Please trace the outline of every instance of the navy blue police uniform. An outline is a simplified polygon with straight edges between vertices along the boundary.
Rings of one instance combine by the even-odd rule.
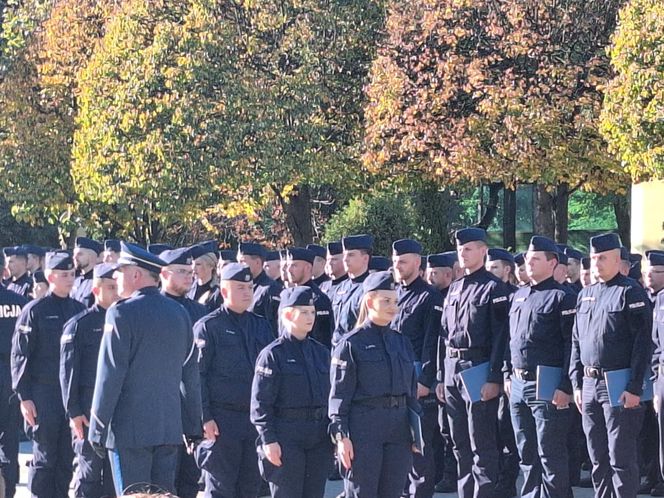
[[[328,426],[327,407],[330,385],[329,377],[330,365],[330,354],[326,347],[311,337],[299,339],[287,331],[260,352],[256,365],[252,388],[251,409],[251,420],[259,434],[259,463],[263,477],[269,482],[273,498],[322,498],[332,459],[332,446],[327,433]],[[299,286],[284,290],[281,296],[282,307],[305,306],[314,306],[314,294],[309,287]],[[276,467],[266,459],[261,446],[277,442],[281,448],[282,466]]]
[[[353,445],[354,457],[345,478],[345,498],[396,498],[401,496],[412,461],[412,439],[409,422],[409,408],[420,414],[420,408],[416,398],[417,375],[414,363],[415,355],[407,338],[389,326],[378,326],[367,320],[351,332],[344,335],[333,350],[330,375],[331,387],[329,404],[330,434],[337,441],[349,437]],[[378,272],[368,277],[364,283],[364,292],[395,289],[394,280],[389,272]]]
[[[549,401],[538,399],[536,391],[538,365],[561,368],[561,374],[557,389],[571,396],[572,392],[571,384],[568,376],[572,329],[576,310],[576,296],[564,286],[558,283],[551,276],[543,281],[518,289],[513,297],[510,312],[510,340],[506,366],[505,379],[511,381],[511,393],[510,400],[512,421],[519,451],[524,479],[520,495],[525,498],[536,498],[543,496],[564,498],[568,496],[569,486],[569,475],[566,440],[563,436],[567,434],[569,426],[569,408],[558,408]],[[544,237],[533,236],[528,251],[543,251],[557,255],[557,249],[553,241]]]
[[[207,308],[208,312],[213,311],[221,305],[221,296],[218,285],[212,278],[207,282],[202,284],[195,280],[187,296],[190,299],[203,305]],[[194,260],[206,254],[211,254],[217,257],[217,250],[216,243],[212,242],[207,242],[195,245],[190,248],[191,256]]]
[[[17,319],[23,308],[28,302],[25,298],[0,286],[0,470],[5,483],[5,498],[13,498],[19,478],[18,452],[19,448],[18,438],[20,430],[21,417],[17,398],[12,389],[12,382],[10,360],[13,336]]]
[[[136,291],[128,298],[119,301],[107,310],[99,356],[98,367],[91,411],[89,442],[100,452],[107,448],[111,464],[115,488],[118,495],[138,483],[148,483],[173,493],[179,446],[183,443],[183,437],[196,438],[201,436],[201,408],[200,383],[191,321],[185,309],[170,299],[161,295],[156,286],[146,286]],[[136,266],[153,273],[158,273],[165,264],[162,260],[136,245],[122,243],[118,266]]]
[[[391,327],[409,339],[415,355],[415,363],[418,374],[418,383],[430,389],[430,394],[419,400],[422,410],[422,429],[425,447],[432,449],[434,436],[438,429],[438,403],[435,395],[437,344],[442,313],[443,296],[418,275],[414,280],[407,284],[403,282],[397,286],[399,312],[392,322]],[[421,498],[432,497],[434,492],[436,468],[433,451],[426,451],[424,455],[413,454],[413,466],[409,473],[405,496]],[[394,257],[406,254],[421,254],[422,246],[415,240],[403,239],[394,242],[392,246]]]
[[[121,250],[121,245],[119,240],[115,239],[106,239],[104,242],[104,252],[108,254],[109,253],[113,253],[111,254],[115,257],[110,260],[115,261],[119,258],[119,254]]]
[[[660,473],[664,476],[664,410],[661,408],[664,400],[664,292],[660,291],[654,297],[654,309],[653,318],[652,339],[654,346],[652,361],[654,379],[655,409],[659,433],[658,441]],[[654,251],[649,251],[646,255],[651,266],[664,266],[664,252]]]
[[[31,299],[31,295],[33,286],[33,281],[27,270],[24,274],[17,278],[13,278],[8,279],[6,287],[9,290],[18,294],[27,299]],[[25,258],[27,260],[28,255],[26,250],[20,246],[16,246],[14,247],[9,247],[4,249],[4,256],[7,257],[13,256]]]
[[[70,419],[84,415],[89,422],[97,368],[97,360],[105,322],[106,309],[95,303],[92,307],[79,313],[66,322],[61,339],[60,362],[60,384],[66,416]],[[74,478],[74,490],[76,498],[98,498],[115,494],[108,460],[100,458],[85,437],[81,440],[73,435],[73,449],[77,459],[77,465]],[[112,279],[115,267],[109,264],[99,264],[94,267],[93,272],[94,278]]]
[[[595,283],[583,289],[578,296],[576,317],[573,333],[570,373],[573,389],[582,391],[582,411],[583,427],[586,434],[589,454],[593,466],[591,476],[596,496],[636,497],[639,481],[636,444],[643,418],[643,404],[635,408],[611,407],[604,378],[604,372],[631,367],[631,378],[625,391],[638,396],[642,394],[644,376],[652,353],[651,342],[648,332],[652,326],[652,313],[645,291],[633,280],[618,273],[608,281]],[[592,253],[596,254],[620,248],[620,242],[617,234],[605,234],[591,238]]]
[[[439,363],[438,382],[444,382],[446,408],[458,466],[458,491],[461,498],[493,496],[499,469],[499,457],[497,445],[497,413],[500,397],[485,401],[471,402],[461,380],[460,371],[489,362],[487,382],[501,384],[503,379],[502,370],[507,339],[509,299],[508,290],[504,283],[482,267],[472,273],[465,275],[451,284],[444,306],[441,335],[445,342],[446,357],[443,363]],[[472,241],[486,242],[486,232],[478,228],[468,228],[456,231],[457,245],[463,245]]]
[[[315,257],[325,260],[327,255],[327,250],[325,247],[315,244],[308,244],[305,249],[312,251],[315,255]],[[324,272],[317,277],[313,278],[314,283],[318,286],[330,280],[330,277]]]
[[[363,283],[369,274],[368,266],[366,270],[361,274],[354,277],[350,277],[338,286],[334,295],[331,299],[335,323],[335,327],[332,339],[332,346],[336,345],[344,335],[348,333],[355,327],[359,312],[362,298],[364,294],[363,289]],[[358,250],[362,250],[371,253],[374,238],[369,235],[356,235],[342,238],[343,251]]]
[[[349,277],[345,272],[343,275],[337,278],[331,278],[320,285],[321,291],[325,293],[332,303],[337,288]],[[327,244],[327,251],[330,256],[338,255],[343,253],[343,247],[340,241],[335,241]]]
[[[12,347],[11,363],[13,388],[21,401],[33,401],[37,412],[36,425],[29,427],[26,423],[25,432],[33,443],[33,458],[29,469],[28,484],[31,494],[37,496],[58,498],[67,496],[72,474],[73,455],[70,430],[63,406],[59,382],[60,342],[65,323],[72,317],[85,309],[83,304],[69,297],[60,297],[49,291],[43,298],[35,300],[25,306],[17,322]],[[46,270],[74,270],[73,261],[67,252],[51,252],[46,255]]]
[[[214,442],[206,440],[199,446],[197,457],[201,469],[205,471],[206,497],[216,498],[227,497],[257,497],[260,480],[256,454],[256,444],[257,432],[250,420],[251,387],[256,360],[260,351],[273,341],[274,337],[269,323],[266,319],[248,311],[240,314],[232,311],[225,304],[196,323],[195,328],[199,359],[204,422],[215,421],[221,435]],[[252,281],[249,269],[238,263],[231,263],[222,269],[221,280]]]
[[[71,297],[83,303],[87,308],[93,305],[95,300],[92,290],[93,267],[86,272],[81,274],[77,277],[71,292]],[[87,249],[94,251],[98,256],[103,250],[103,245],[97,241],[84,237],[77,237],[75,243],[75,247]]]

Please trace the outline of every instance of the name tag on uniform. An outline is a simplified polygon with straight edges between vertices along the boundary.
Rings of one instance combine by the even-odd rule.
[[[32,327],[27,325],[19,325],[18,329],[21,333],[26,334],[31,332],[32,331]]]
[[[57,315],[49,315],[44,318],[46,319],[57,319],[61,318]]]
[[[564,310],[561,313],[562,316],[566,316],[574,314],[576,314],[576,309],[572,308],[574,309]]]
[[[329,315],[329,311],[325,310],[320,311],[316,312],[316,314],[321,316],[325,316]]]
[[[296,360],[294,359],[288,358],[287,361],[287,363],[296,363]]]
[[[515,302],[525,302],[526,300],[526,298],[524,297],[520,297],[522,298],[518,298],[513,301]]]
[[[593,302],[595,301],[595,297],[591,296],[586,296],[581,299],[581,301],[589,301]]]
[[[236,332],[231,330],[226,329],[225,332],[225,333],[233,335],[236,335]]]
[[[443,310],[444,309],[440,306],[434,305],[434,310],[442,312]]]
[[[645,307],[645,302],[634,302],[636,303],[629,304],[629,308],[631,309],[635,309]]]
[[[102,328],[95,328],[91,330],[94,332],[102,332]]]
[[[372,344],[365,346],[365,350],[373,349],[376,348],[376,345]]]
[[[500,296],[502,297],[498,297],[492,300],[492,303],[496,304],[502,302],[506,301],[509,299],[505,296]]]
[[[258,366],[257,366],[255,370],[256,373],[267,377],[271,376],[273,372],[272,369],[266,367]]]

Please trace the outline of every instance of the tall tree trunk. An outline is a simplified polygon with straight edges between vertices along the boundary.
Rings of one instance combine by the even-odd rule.
[[[313,241],[313,235],[311,196],[309,186],[305,185],[297,185],[286,199],[278,194],[279,200],[284,210],[285,216],[285,221],[293,240],[294,245],[303,247]]]
[[[629,186],[625,195],[615,195],[612,203],[618,229],[618,232],[624,247],[631,248],[631,232],[630,209],[630,204],[631,186]]]
[[[427,252],[431,253],[449,250],[453,250],[455,246],[450,239],[450,222],[458,210],[456,200],[448,189],[441,190],[438,186],[432,183],[418,188],[412,198],[414,206],[421,221],[423,232],[421,242]]]
[[[493,221],[498,211],[499,197],[500,192],[503,187],[503,182],[495,182],[489,184],[489,197],[479,222],[477,226],[487,231]]]
[[[555,198],[554,209],[555,235],[555,240],[562,244],[566,244],[568,240],[568,235],[569,213],[568,209],[569,195],[569,184],[563,183],[557,187]]]
[[[555,225],[553,213],[553,197],[547,189],[545,185],[536,184],[534,191],[534,229],[536,234],[551,238],[555,238]]]
[[[503,192],[503,247],[515,251],[516,247],[516,187],[512,189],[505,188]]]

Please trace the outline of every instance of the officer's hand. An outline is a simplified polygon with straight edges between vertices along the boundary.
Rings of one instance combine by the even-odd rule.
[[[70,419],[69,425],[77,439],[82,440],[85,438],[85,431],[84,427],[89,427],[89,421],[85,415],[81,415]]]
[[[482,386],[481,391],[481,398],[480,396],[481,401],[487,401],[491,400],[495,398],[499,395],[500,391],[500,384],[496,383],[488,382]]]
[[[417,398],[420,399],[420,398],[428,396],[430,392],[429,388],[419,383],[417,385]]]
[[[559,409],[565,409],[569,408],[570,399],[571,399],[570,395],[560,390],[556,389],[553,396],[552,403]]]
[[[654,395],[653,400],[653,406],[655,413],[659,414],[659,407],[660,399],[658,395]]]
[[[635,395],[626,391],[624,391],[621,396],[620,399],[623,403],[624,408],[629,409],[638,407],[640,404],[640,396]]]
[[[93,442],[91,441],[90,443],[95,453],[98,457],[102,459],[106,458],[106,450],[105,446],[97,442]]]
[[[346,437],[337,442],[337,455],[342,464],[345,469],[350,470],[352,462],[354,458],[354,454],[353,447],[352,443],[350,439]]]
[[[435,390],[436,395],[438,400],[442,403],[445,403],[445,391],[444,384],[440,383],[436,385]]]
[[[220,433],[216,423],[213,419],[204,423],[203,427],[204,433],[204,438],[214,442]]]
[[[575,390],[574,393],[574,400],[576,405],[579,412],[582,413],[582,391],[580,390]]]
[[[37,411],[33,401],[30,400],[20,401],[20,407],[21,413],[24,419],[30,427],[34,427],[36,424],[37,415]]]
[[[504,381],[503,387],[504,391],[508,398],[511,397],[511,380],[508,379]]]
[[[279,442],[275,442],[262,446],[266,457],[269,461],[269,462],[278,467],[282,466],[282,462],[281,458],[282,452]]]
[[[414,453],[421,454],[420,450],[418,449],[416,444],[413,443],[411,447],[411,451]]]
[[[197,447],[203,439],[197,435],[195,436],[183,435],[183,440],[186,452],[190,455],[194,455]]]

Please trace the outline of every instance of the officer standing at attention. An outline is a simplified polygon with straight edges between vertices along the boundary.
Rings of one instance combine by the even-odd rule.
[[[349,278],[336,288],[336,294],[331,298],[335,322],[335,328],[332,340],[332,346],[336,345],[346,333],[350,332],[355,326],[360,309],[361,300],[364,292],[362,284],[369,274],[369,265],[372,253],[373,238],[369,235],[354,235],[342,239],[344,267]]]
[[[256,452],[257,433],[250,420],[251,386],[256,360],[260,351],[275,339],[270,326],[266,319],[248,311],[253,301],[253,286],[252,275],[249,268],[239,263],[233,263],[224,267],[220,276],[220,285],[223,302],[222,306],[196,323],[195,332],[199,354],[205,442],[198,447],[198,464],[205,472],[206,489],[204,494],[209,498],[236,497],[253,498],[257,496],[260,483]]]
[[[97,374],[91,412],[89,440],[98,453],[108,448],[116,493],[119,497],[130,486],[141,483],[156,485],[169,492],[173,492],[179,447],[183,442],[183,435],[188,438],[201,437],[200,421],[201,413],[200,380],[196,359],[191,321],[185,309],[171,299],[161,295],[157,287],[160,271],[165,266],[162,260],[136,245],[122,243],[116,276],[121,300],[107,310],[103,334],[99,354]]]
[[[569,477],[566,438],[569,426],[569,407],[572,391],[568,375],[572,331],[576,309],[576,296],[564,286],[554,280],[553,275],[558,256],[557,247],[551,239],[535,235],[531,240],[526,257],[526,267],[531,282],[530,286],[519,288],[513,296],[510,314],[510,346],[505,375],[505,390],[509,395],[513,429],[516,437],[524,480],[520,496],[526,498],[552,497],[567,498],[569,489]],[[561,377],[551,402],[536,399],[537,366],[561,367]]]
[[[118,261],[121,249],[120,241],[115,239],[108,239],[104,241],[104,250],[102,258],[102,262],[107,263],[115,263]]]
[[[516,253],[514,257],[516,268],[517,286],[524,286],[529,284],[529,280],[526,269],[525,264],[525,258],[524,253]]]
[[[16,322],[23,308],[28,302],[25,298],[0,286],[0,479],[4,478],[6,498],[13,498],[19,478],[19,468],[18,457],[19,445],[18,441],[21,419],[18,400],[12,391],[12,382],[10,362],[10,357],[12,346],[12,340]]]
[[[319,286],[330,279],[325,270],[327,253],[326,248],[316,244],[308,244],[306,248],[314,253],[315,256],[313,266],[313,280],[315,284]]]
[[[253,281],[253,302],[249,310],[258,315],[267,319],[271,327],[275,338],[278,334],[278,313],[280,294],[283,287],[265,274],[263,267],[266,255],[265,249],[259,243],[253,243],[243,242],[239,244],[237,261],[249,267]]]
[[[385,271],[389,271],[391,267],[391,262],[389,258],[382,256],[372,256],[369,263],[369,273],[372,273]]]
[[[434,393],[436,376],[437,345],[442,311],[443,300],[442,295],[419,276],[420,259],[423,246],[418,242],[410,239],[396,240],[392,245],[393,252],[392,257],[395,278],[399,284],[397,290],[399,311],[391,324],[392,328],[410,340],[415,356],[415,363],[418,374],[417,395],[423,410],[422,417],[422,428],[425,446],[432,449],[435,434],[438,430],[438,410],[437,401]],[[413,455],[413,466],[410,472],[405,495],[412,497],[432,497],[434,492],[436,468],[433,451],[427,451],[424,456],[419,454]]]
[[[49,285],[45,275],[43,271],[36,271],[32,276],[33,284],[31,296],[32,299],[37,299],[45,296],[49,289]]]
[[[108,461],[98,455],[87,440],[87,429],[89,422],[96,375],[98,354],[103,333],[106,310],[119,299],[117,284],[114,279],[115,265],[101,263],[93,268],[92,292],[95,297],[95,304],[90,308],[77,314],[66,323],[61,339],[60,358],[60,384],[63,402],[72,432],[73,448],[77,458],[77,465],[75,473],[74,491],[77,498],[99,498],[113,495],[113,482]]]
[[[27,255],[27,270],[31,276],[38,271],[43,271],[43,259],[45,255],[45,250],[38,246],[30,244],[25,244],[21,247],[26,251]]]
[[[487,254],[486,233],[482,228],[466,228],[455,232],[460,266],[464,269],[465,275],[451,284],[444,306],[441,335],[446,347],[439,346],[439,352],[446,351],[445,360],[439,363],[438,381],[444,383],[437,386],[438,399],[445,402],[458,466],[458,490],[460,498],[477,498],[492,497],[498,479],[499,461],[497,441],[497,411],[503,378],[502,369],[508,334],[509,291],[504,283],[484,268],[484,260]],[[472,403],[461,381],[459,372],[487,362],[489,366],[487,381],[481,387],[481,401]]]
[[[576,404],[581,412],[592,466],[591,476],[596,496],[634,497],[638,493],[639,475],[636,444],[643,417],[643,408],[640,402],[644,376],[651,357],[651,340],[648,332],[652,326],[652,315],[645,291],[632,280],[620,274],[620,240],[616,234],[611,233],[590,238],[591,256],[600,282],[583,289],[578,296],[576,319],[573,334],[570,373]],[[604,372],[631,367],[631,379],[621,397],[623,405],[619,407],[610,407],[604,376]]]
[[[584,257],[583,253],[571,247],[566,246],[564,252],[568,259],[567,276],[567,280],[574,292],[578,294],[583,287],[580,277],[581,266],[581,262]]]
[[[76,237],[75,246],[73,253],[74,263],[79,274],[75,281],[71,296],[75,299],[85,304],[86,308],[92,306],[95,301],[94,295],[92,293],[92,286],[93,270],[99,259],[99,255],[103,250],[103,246],[98,242],[86,237]]]
[[[216,275],[216,270],[218,262],[218,256],[216,244],[213,240],[195,245],[190,247],[190,255],[193,260],[193,272],[195,280],[187,296],[189,298],[205,306],[209,311],[213,311],[219,307],[221,303],[220,294],[217,292],[218,286]]]
[[[259,434],[259,453],[263,476],[270,484],[272,498],[323,498],[326,480],[332,459],[333,448],[327,433],[328,424],[327,407],[330,385],[329,377],[330,365],[330,355],[328,349],[308,335],[317,319],[313,291],[310,287],[298,286],[283,290],[280,314],[283,334],[264,349],[258,357],[252,386],[251,419]]]
[[[161,288],[161,294],[173,300],[183,306],[188,313],[192,324],[194,324],[209,312],[206,306],[187,297],[189,291],[193,282],[193,275],[192,264],[193,260],[190,247],[163,251],[158,257],[166,264],[160,271]],[[175,487],[177,496],[181,498],[195,498],[198,492],[198,482],[200,478],[200,471],[192,454],[190,454],[185,446],[180,446],[179,451]],[[197,423],[199,421],[187,421],[184,425]]]
[[[336,442],[338,458],[347,471],[345,479],[345,498],[397,498],[401,496],[412,461],[412,437],[410,432],[408,408],[421,412],[417,400],[417,376],[414,363],[415,356],[407,338],[390,327],[398,312],[398,300],[391,272],[378,272],[367,277],[363,284],[363,295],[357,328],[343,336],[333,351],[330,371],[331,387],[329,406],[330,434]]]
[[[654,397],[653,401],[654,409],[657,415],[659,430],[659,453],[660,475],[664,475],[664,408],[662,404],[664,401],[664,292],[656,292],[653,319],[652,340],[655,347],[653,353],[652,362],[654,377]],[[650,265],[648,273],[646,273],[646,283],[650,282],[650,288],[654,288],[657,285],[651,282],[657,279],[662,280],[664,278],[658,274],[648,276],[655,268],[664,274],[664,252],[656,251],[650,251],[646,253]],[[661,286],[664,287],[664,281]]]
[[[33,443],[32,451],[33,456],[29,471],[29,487],[31,494],[40,498],[66,498],[72,476],[73,453],[71,443],[71,434],[63,406],[59,381],[60,341],[65,323],[72,317],[85,309],[83,304],[69,297],[75,278],[74,262],[66,251],[48,252],[45,261],[45,273],[51,288],[45,297],[31,302],[24,307],[17,323],[13,340],[11,361],[13,388],[19,398],[27,436]]]
[[[315,257],[314,253],[306,248],[290,248],[287,252],[287,264],[288,279],[291,286],[304,286],[308,287],[312,290],[314,297],[314,305],[316,309],[316,319],[312,330],[309,335],[329,349],[331,346],[331,341],[333,326],[331,301],[328,298],[313,281],[313,265]]]
[[[336,292],[337,287],[349,278],[343,263],[343,248],[341,242],[335,241],[327,244],[326,272],[330,278],[330,279],[322,283],[320,287],[323,292],[332,300]]]
[[[31,299],[32,285],[33,281],[27,270],[27,260],[28,256],[26,251],[21,246],[4,248],[4,253],[6,261],[6,266],[9,271],[9,280],[7,285],[7,289],[20,295],[27,299]]]
[[[279,251],[267,251],[265,261],[263,265],[263,268],[267,276],[273,280],[278,281],[283,284],[281,281],[281,259]]]
[[[515,274],[515,265],[514,256],[506,250],[499,248],[490,248],[488,251],[486,263],[486,269],[500,279],[508,286],[510,293],[514,293],[518,287],[513,282],[517,281]]]
[[[455,272],[454,268],[458,263],[456,251],[429,255],[427,258],[427,279],[428,283],[438,290],[444,300],[447,295],[449,287],[454,279]]]

